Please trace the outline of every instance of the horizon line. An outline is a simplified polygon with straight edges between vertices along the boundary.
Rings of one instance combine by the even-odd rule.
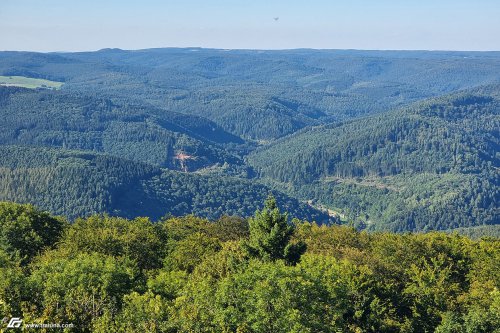
[[[302,50],[315,51],[353,51],[376,52],[449,52],[488,53],[499,53],[500,50],[482,50],[450,49],[397,49],[383,48],[379,49],[347,48],[316,48],[308,47],[286,48],[267,49],[263,48],[232,48],[212,47],[190,46],[162,46],[160,47],[136,48],[125,48],[113,47],[96,49],[78,50],[67,51],[63,50],[49,51],[25,50],[0,50],[0,52],[38,53],[48,54],[59,53],[87,53],[105,51],[122,51],[126,52],[141,51],[166,49],[193,50],[214,50],[230,52],[231,51],[245,51],[268,52],[291,51],[298,51]]]

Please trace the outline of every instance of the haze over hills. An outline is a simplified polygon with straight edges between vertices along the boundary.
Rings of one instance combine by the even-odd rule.
[[[43,54],[26,52],[1,52],[0,57],[0,74],[34,77],[64,82],[63,90],[83,92],[134,104],[151,105],[166,110],[198,115],[212,120],[228,131],[246,139],[269,140],[288,134],[307,126],[380,112],[426,98],[462,89],[499,81],[500,65],[500,52],[459,52],[311,50],[265,51],[228,50],[190,48],[186,49],[155,49],[132,51],[107,49],[96,52]]]
[[[17,87],[0,87],[0,142],[3,156],[11,156],[2,162],[0,200],[29,201],[53,212],[73,217],[90,212],[105,212],[126,216],[148,215],[157,218],[169,212],[176,215],[191,213],[214,218],[226,213],[250,216],[272,187],[294,216],[321,221],[331,219],[373,230],[386,229],[397,231],[464,228],[499,224],[498,184],[500,52],[357,51],[353,50],[311,50],[261,51],[188,48],[184,49],[154,49],[131,51],[108,49],[95,52],[63,53],[0,52],[0,76],[35,78],[60,89],[25,89],[21,78]],[[50,201],[55,190],[59,199]]]

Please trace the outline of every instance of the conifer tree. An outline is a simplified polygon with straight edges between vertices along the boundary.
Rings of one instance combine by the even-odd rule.
[[[244,248],[250,256],[259,258],[263,260],[269,260],[273,261],[283,259],[290,264],[296,264],[306,249],[305,243],[301,242],[293,244],[290,241],[294,233],[295,229],[294,225],[288,223],[288,213],[281,213],[277,205],[276,200],[271,194],[266,200],[263,209],[255,213],[254,217],[249,220],[250,239],[244,243]]]

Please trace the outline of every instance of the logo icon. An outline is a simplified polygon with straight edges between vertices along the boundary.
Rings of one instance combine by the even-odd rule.
[[[7,328],[19,328],[21,325],[23,321],[22,319],[17,317],[12,317],[14,318],[11,318],[7,326]]]

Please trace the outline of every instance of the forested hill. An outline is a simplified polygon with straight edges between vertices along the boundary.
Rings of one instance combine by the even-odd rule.
[[[463,89],[500,81],[500,52],[453,52],[305,50],[272,51],[226,50],[189,48],[185,49],[155,49],[131,51],[108,49],[95,52],[46,54],[23,52],[0,52],[0,75],[19,75],[63,82],[62,90],[94,94],[133,104],[152,105],[161,109],[197,115],[213,120],[224,129],[245,139],[270,140],[292,133],[303,127],[380,112],[415,101]]]
[[[476,224],[499,224],[500,218],[497,204],[500,200],[499,182],[500,112],[500,87],[496,85],[426,101],[400,110],[339,124],[316,127],[284,139],[259,150],[248,157],[248,162],[258,171],[259,175],[304,198],[314,199],[363,225],[374,228],[389,228],[393,230],[421,230],[472,226]]]
[[[198,216],[214,219],[227,215],[251,216],[257,208],[256,203],[262,202],[269,193],[274,193],[281,205],[297,218],[313,220],[321,223],[333,220],[328,215],[284,194],[249,180],[231,177],[214,175],[204,175],[163,170],[145,163],[135,162],[100,154],[38,147],[0,146],[0,201],[12,201],[34,204],[57,215],[63,215],[71,219],[92,214],[103,213],[126,217],[148,216],[155,220],[167,215],[179,216],[193,213]]]
[[[259,149],[256,153],[250,155],[249,162],[256,167],[261,175],[271,177],[281,181],[306,182],[326,176],[350,177],[376,175],[381,176],[392,175],[408,172],[430,172],[441,173],[453,170],[464,171],[481,170],[487,167],[500,166],[500,159],[496,155],[499,145],[500,86],[495,86],[494,93],[488,93],[493,87],[481,89],[487,90],[488,94],[482,94],[480,89],[473,92],[463,92],[415,104],[404,109],[343,123],[315,127],[283,139]]]
[[[499,224],[499,118],[500,52],[463,52],[304,50],[266,51],[168,48],[131,51],[106,49],[95,52],[63,53],[0,52],[0,199],[35,204],[53,213],[72,217],[100,212],[129,217],[147,215],[155,219],[167,213],[178,215],[192,213],[213,219],[225,214],[249,215],[257,208],[256,204],[273,188],[286,209],[298,217],[326,221],[329,215],[360,228],[399,231],[466,228],[486,225],[473,230],[491,230],[488,226]]]
[[[29,145],[59,147],[70,149],[90,150],[173,169],[189,171],[226,163],[237,165],[241,164],[240,158],[222,148],[230,145],[235,147],[244,143],[242,139],[227,132],[211,121],[200,117],[162,110],[148,106],[125,104],[117,104],[107,99],[60,91],[36,90],[0,86],[0,115],[2,119],[0,135],[0,144]]]

